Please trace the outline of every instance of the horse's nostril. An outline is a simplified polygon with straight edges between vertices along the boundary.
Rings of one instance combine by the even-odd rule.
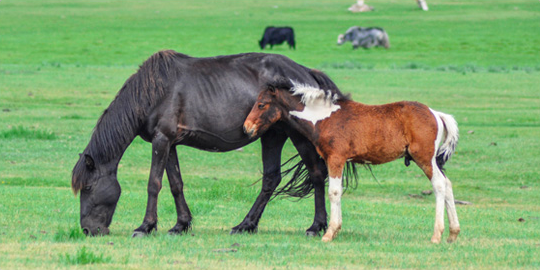
[[[88,236],[90,234],[90,230],[86,228],[83,228],[83,233]]]

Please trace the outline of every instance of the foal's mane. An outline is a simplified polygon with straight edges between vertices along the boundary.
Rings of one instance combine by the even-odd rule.
[[[268,87],[272,87],[276,89],[288,90],[292,95],[301,96],[301,102],[305,105],[316,102],[321,101],[329,105],[334,104],[338,101],[343,100],[348,100],[350,99],[349,95],[345,95],[341,93],[337,87],[329,87],[329,89],[322,89],[318,87],[307,84],[301,83],[291,79],[281,78],[277,78],[272,82],[268,84]]]
[[[148,114],[154,106],[160,102],[165,93],[171,79],[177,71],[173,67],[175,59],[189,57],[171,50],[156,52],[140,66],[138,71],[126,81],[114,99],[98,120],[91,137],[90,141],[73,170],[72,175],[72,190],[76,193],[84,187],[90,173],[85,162],[85,156],[90,156],[96,164],[103,164],[121,155],[136,136],[139,128]]]

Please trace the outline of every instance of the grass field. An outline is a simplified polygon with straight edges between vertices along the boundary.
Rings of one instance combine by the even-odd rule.
[[[0,269],[375,269],[540,269],[540,55],[540,2],[527,0],[428,1],[430,12],[419,11],[414,0],[368,0],[377,11],[353,15],[346,10],[354,1],[337,0],[227,1],[147,1],[1,0],[0,9]],[[416,166],[405,167],[401,161],[372,168],[380,184],[364,169],[357,189],[348,191],[343,198],[343,231],[333,243],[322,243],[319,237],[308,238],[303,235],[313,218],[313,200],[278,199],[271,202],[264,213],[257,234],[229,236],[229,229],[241,222],[259,192],[260,184],[251,185],[259,177],[262,168],[259,142],[229,153],[210,153],[178,146],[187,202],[194,216],[193,231],[183,236],[170,236],[165,232],[175,224],[176,214],[167,183],[158,201],[159,231],[144,239],[130,239],[132,231],[142,222],[146,201],[146,187],[150,164],[150,145],[137,138],[127,150],[117,173],[123,192],[107,237],[85,238],[79,228],[79,200],[70,191],[71,170],[86,145],[96,121],[123,84],[145,59],[158,50],[171,49],[197,57],[260,51],[257,41],[266,25],[291,25],[296,31],[297,49],[293,51],[282,45],[267,52],[283,54],[304,65],[325,71],[344,92],[350,92],[354,100],[374,104],[403,100],[418,100],[437,110],[454,115],[460,126],[460,141],[455,155],[446,166],[448,176],[453,182],[456,199],[473,203],[457,206],[462,232],[456,244],[431,244],[435,198],[420,193],[432,187]],[[351,43],[336,47],[336,36],[352,25],[383,27],[390,35],[391,49],[352,50]],[[293,147],[288,144],[283,157],[295,155]]]

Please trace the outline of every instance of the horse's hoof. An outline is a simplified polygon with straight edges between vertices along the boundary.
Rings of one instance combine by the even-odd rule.
[[[231,235],[238,234],[242,234],[247,232],[248,233],[252,234],[257,233],[257,227],[253,228],[249,228],[237,226],[233,228],[232,228],[229,234]]]
[[[139,231],[134,231],[133,235],[132,233],[132,238],[146,237],[147,235],[146,233]]]
[[[186,231],[180,230],[172,229],[168,231],[168,234],[171,235],[180,235]]]

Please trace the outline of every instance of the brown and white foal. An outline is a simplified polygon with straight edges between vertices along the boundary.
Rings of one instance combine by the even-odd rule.
[[[436,199],[436,207],[434,231],[431,241],[439,244],[444,228],[444,214],[445,204],[449,222],[450,232],[447,242],[455,241],[460,231],[454,200],[451,182],[442,171],[442,167],[454,152],[458,139],[458,128],[456,122],[452,116],[433,110],[419,102],[405,101],[381,105],[367,105],[333,95],[329,92],[287,80],[279,80],[267,86],[259,96],[244,124],[244,130],[251,137],[263,132],[277,121],[284,121],[299,131],[313,143],[321,156],[326,162],[329,174],[329,185],[328,192],[331,205],[331,211],[329,227],[322,239],[326,242],[335,238],[342,225],[341,204],[343,167],[349,161],[364,164],[382,164],[404,157],[407,165],[411,159],[421,168],[432,184]]]

